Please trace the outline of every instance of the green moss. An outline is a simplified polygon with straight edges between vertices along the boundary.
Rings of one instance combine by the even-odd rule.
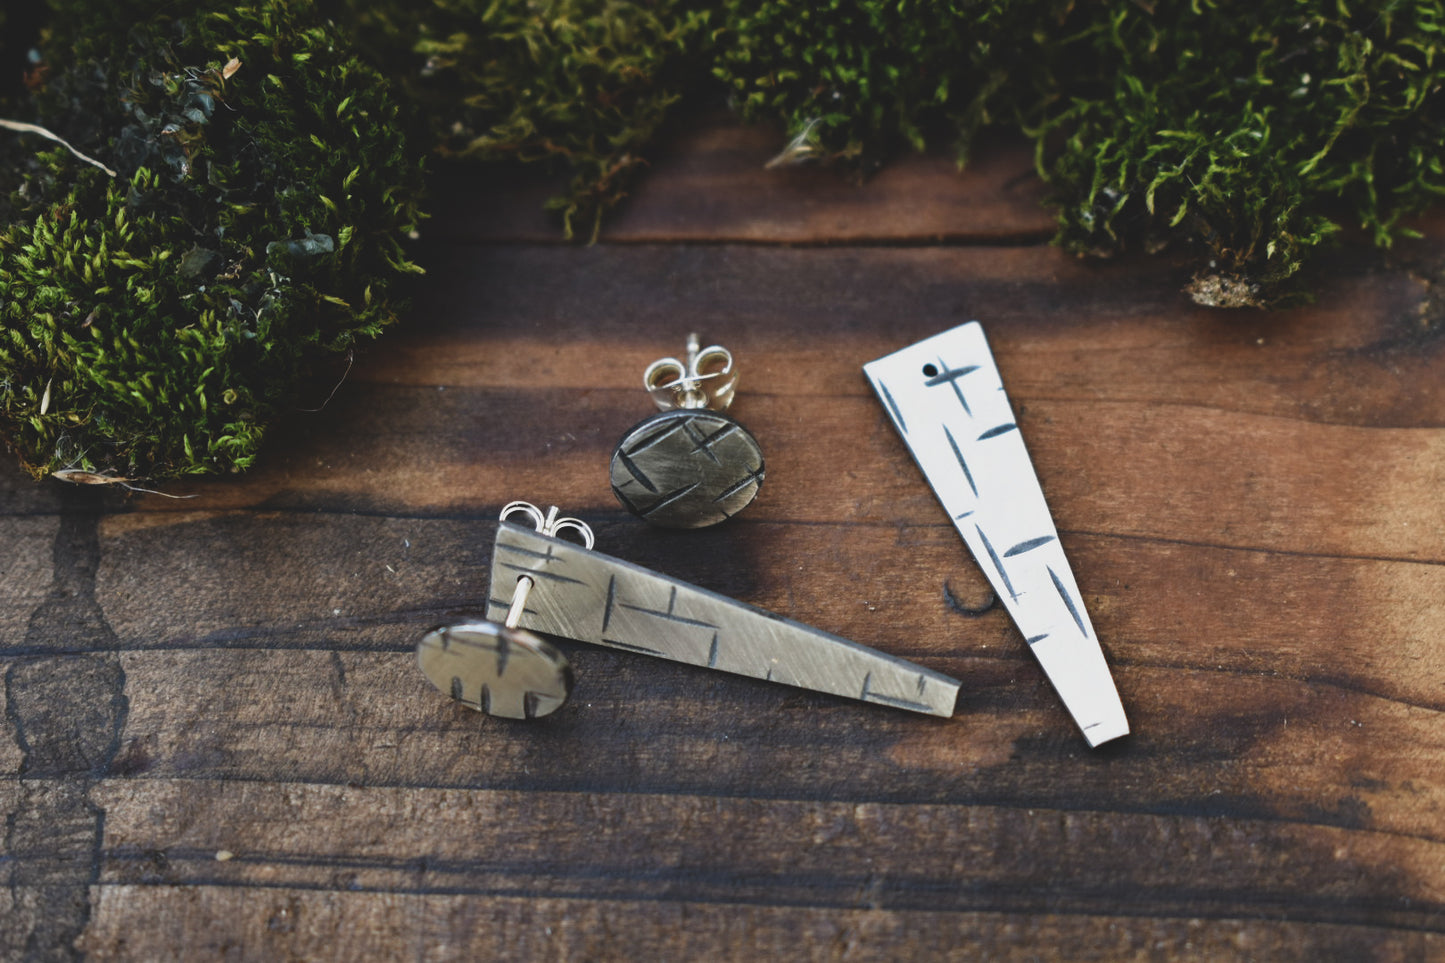
[[[783,120],[797,138],[790,149],[796,159],[842,160],[870,170],[901,147],[949,146],[963,162],[978,130],[991,123],[1013,121],[1019,98],[1028,99],[1048,67],[1040,55],[1041,43],[1071,5],[1067,2],[1000,2],[996,0],[861,0],[726,0],[715,74],[727,87],[746,118]]]
[[[1226,305],[1264,304],[1291,294],[1289,281],[1319,247],[1345,227],[1361,227],[1381,246],[1401,236],[1400,218],[1430,202],[1444,190],[1441,84],[1445,67],[1439,58],[1442,25],[1438,3],[1348,4],[1220,1],[1144,9],[1121,7],[1107,19],[1099,18],[1064,48],[1077,65],[1071,95],[1039,110],[1040,161],[1060,206],[1061,242],[1077,252],[1112,252],[1136,244],[1184,241],[1198,248],[1205,262],[1191,289],[1198,299]],[[1046,150],[1054,135],[1065,138],[1057,151]]]
[[[430,122],[432,141],[444,156],[480,161],[549,162],[573,172],[571,187],[548,204],[561,215],[565,233],[595,234],[601,213],[624,197],[631,177],[644,162],[642,153],[674,105],[708,70],[701,53],[706,43],[709,13],[702,3],[685,0],[529,0],[437,0],[423,5],[337,0],[337,17],[349,24],[360,45],[391,70]]]
[[[1445,194],[1445,16],[1424,0],[1197,0],[1190,4],[1053,0],[478,0],[318,0],[264,0],[231,12],[217,0],[51,0],[48,84],[33,98],[20,83],[0,88],[0,117],[42,123],[121,172],[114,180],[36,136],[0,131],[0,431],[37,475],[69,467],[135,478],[236,470],[252,464],[267,424],[292,407],[309,362],[373,336],[394,319],[393,282],[412,267],[401,244],[416,222],[420,166],[409,157],[403,127],[416,133],[414,145],[465,161],[546,161],[572,170],[571,187],[553,202],[567,232],[594,235],[602,213],[622,197],[669,114],[727,95],[746,117],[782,120],[794,140],[786,155],[872,168],[900,150],[947,149],[964,162],[979,131],[997,126],[1029,135],[1059,214],[1059,243],[1086,256],[1174,248],[1200,267],[1188,290],[1201,304],[1272,305],[1293,298],[1312,255],[1349,228],[1384,246],[1407,234],[1401,219]],[[352,53],[359,49],[398,81],[410,106],[399,115],[393,91]],[[13,5],[6,7],[0,61],[18,56]]]
[[[111,32],[63,9],[49,50],[54,71],[41,102],[40,118],[83,150],[121,171],[116,180],[35,138],[28,142],[45,164],[12,197],[12,221],[0,236],[0,430],[37,476],[66,467],[142,479],[243,469],[253,462],[267,424],[293,407],[308,363],[374,336],[397,315],[390,290],[397,276],[415,270],[401,245],[416,223],[420,170],[406,152],[388,85],[349,53],[347,44],[304,3],[271,3],[175,18],[151,15],[132,30]]]
[[[1274,303],[1294,296],[1293,280],[1314,251],[1346,227],[1361,227],[1381,246],[1401,236],[1400,218],[1429,204],[1445,189],[1440,6],[1436,2],[1347,3],[1313,0],[1199,0],[1192,4],[1066,4],[1046,0],[932,3],[885,0],[823,3],[727,0],[727,39],[716,70],[750,116],[782,118],[796,137],[794,154],[872,162],[901,145],[951,147],[963,158],[975,133],[987,123],[1016,127],[1031,135],[1060,213],[1059,242],[1075,252],[1101,255],[1173,245],[1194,251],[1201,268],[1190,290],[1198,301],[1227,306]]]

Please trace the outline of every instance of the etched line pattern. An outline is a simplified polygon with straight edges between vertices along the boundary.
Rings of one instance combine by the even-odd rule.
[[[631,454],[625,449],[619,448],[617,452],[617,458],[623,464],[627,471],[634,480],[650,493],[657,494],[658,490],[644,470],[635,463]]]
[[[982,441],[992,439],[1011,432],[1017,431],[1017,423],[1006,423],[987,430],[979,435],[977,440]]]
[[[661,650],[639,644],[609,638],[601,638],[601,642],[607,645],[630,651],[671,659],[676,658]]]
[[[904,418],[887,385],[880,380],[877,383],[886,404],[895,423],[902,434],[907,435],[908,429]]]
[[[505,628],[494,623],[473,623],[443,627],[424,636],[417,648],[419,669],[432,684],[456,701],[490,715],[511,718],[532,718],[555,711],[567,700],[572,684],[570,665],[557,649],[527,632]]]
[[[684,421],[681,425],[682,430],[694,444],[690,454],[702,454],[715,464],[719,463],[717,456],[713,451],[705,436],[699,432],[695,425],[690,421]]]
[[[985,534],[980,526],[976,524],[975,529],[988,556],[1003,582],[1006,590],[1012,599],[1016,600],[1020,597],[992,544]]]
[[[1113,714],[1103,729],[1123,720],[1116,689],[1103,683],[1086,690],[1083,679],[1098,680],[1107,668],[1045,500],[1041,485],[1024,445],[1023,432],[980,324],[972,321],[864,364],[865,372],[894,423],[901,427],[906,418],[912,434],[903,433],[905,442],[988,579],[1077,720],[1095,721],[1101,711]],[[1057,647],[1063,640],[1076,641],[1065,628],[1060,603],[1091,648],[1065,653]],[[1095,727],[1090,739],[1114,737]]]
[[[762,471],[760,467],[749,471],[747,475],[732,486],[714,498],[714,502],[723,502],[731,499],[751,485],[760,485],[762,480]]]
[[[948,427],[944,424],[944,431],[951,450],[964,475],[966,481],[975,497],[979,497],[979,492],[967,463],[954,436]]]
[[[1047,535],[1026,540],[1017,544],[1005,551],[1003,557],[1010,558],[1024,554],[1056,540],[1055,535]]]
[[[931,377],[924,383],[928,386],[932,387],[947,383],[952,388],[957,400],[966,414],[972,417],[971,409],[959,383],[960,378],[980,369],[978,365],[966,365],[959,368],[952,368],[939,356],[938,363],[942,370],[937,374]]]
[[[1047,567],[1048,573],[1060,597],[1063,601],[1082,635],[1087,637],[1088,633],[1079,609],[1075,602],[1052,567]]]
[[[549,544],[544,551],[539,551],[511,543],[506,543],[499,546],[502,550],[514,554],[550,562],[555,556]]]
[[[550,570],[550,566],[555,562],[557,558],[552,545],[547,545],[544,551],[533,550],[499,538],[496,545],[497,551],[519,556],[541,562],[543,567],[532,564],[502,561],[498,563],[503,567],[518,574],[530,576],[555,583],[565,583],[582,584],[577,580]],[[499,533],[506,530],[499,528]]]
[[[510,656],[510,645],[506,633],[499,633],[496,639],[495,652],[496,656],[495,665],[496,676],[500,679],[505,673]]]
[[[616,575],[611,575],[609,579],[603,619],[602,623],[601,632],[605,634],[611,621],[612,616],[617,597],[617,580]]]
[[[605,556],[522,529],[510,529],[505,536],[540,546],[549,543],[555,546],[555,563],[573,582],[548,588],[548,604],[524,620],[525,628],[649,655],[856,699],[867,674],[868,701],[941,716],[951,715],[959,686],[956,681],[913,664],[701,590]],[[493,577],[505,580],[510,573],[494,559]],[[777,663],[778,652],[790,653],[785,664]]]
[[[628,444],[627,448],[634,455],[646,452],[664,440],[670,437],[678,428],[678,420],[670,420],[665,422],[657,429]]]
[[[746,430],[726,416],[709,410],[679,409],[662,413],[632,429],[615,450],[609,478],[615,493],[626,509],[656,524],[681,528],[700,527],[728,519],[752,501],[765,476],[762,450]]]
[[[675,504],[685,498],[700,487],[701,482],[696,482],[670,492],[640,513],[645,517],[651,517],[660,513],[664,513]]]
[[[489,595],[487,601],[489,611],[495,608],[500,609],[504,612],[510,609],[512,598],[501,598]],[[524,606],[523,617],[537,615],[537,610],[528,606]]]
[[[692,421],[684,422],[684,430],[695,443],[691,454],[704,454],[715,464],[721,464],[720,460],[713,450],[713,446],[726,438],[740,428],[735,424],[726,424],[708,434],[700,434]]]
[[[545,569],[536,568],[528,565],[505,562],[501,562],[501,567],[520,574],[555,583],[561,583],[582,584],[579,580]]]
[[[675,609],[679,589],[672,585],[667,609],[663,611],[629,603],[621,603],[621,607],[634,611],[685,625],[718,629],[718,625],[708,621],[690,618],[676,614]]]
[[[860,701],[870,702],[925,712],[929,711],[928,705],[920,701],[891,696],[871,690],[872,672],[866,673],[858,697]],[[925,679],[921,674],[918,679],[918,694],[922,696],[925,686]]]

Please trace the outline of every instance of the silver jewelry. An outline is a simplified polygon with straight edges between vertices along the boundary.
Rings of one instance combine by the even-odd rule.
[[[980,323],[970,322],[864,365],[865,372],[918,465],[1091,746],[1123,736],[1130,731],[1122,704],[1067,560]]]
[[[688,337],[686,362],[670,357],[653,362],[644,373],[644,386],[661,411],[630,429],[614,450],[610,472],[613,491],[625,508],[655,525],[676,528],[699,528],[716,524],[740,512],[755,498],[764,477],[764,459],[756,438],[724,412],[731,404],[738,377],[729,351],[717,345],[701,348],[696,333]]]
[[[531,575],[515,578],[502,622],[478,621],[437,628],[427,633],[417,646],[418,665],[425,677],[454,700],[490,715],[516,719],[531,719],[547,715],[564,705],[575,682],[569,661],[555,646],[518,627],[536,580]],[[574,518],[558,518],[555,507],[545,516],[530,503],[514,502],[502,508],[501,519],[520,512],[530,517],[537,530],[553,536],[565,531],[574,531],[589,549],[594,541],[590,527]]]
[[[550,671],[514,676],[512,659],[518,647],[527,647],[529,660],[537,647],[498,630],[498,618],[531,641],[541,642],[523,629],[946,718],[954,709],[960,683],[946,675],[592,550],[591,531],[575,519],[558,519],[555,507],[545,514],[525,502],[514,502],[504,508],[494,544],[487,621],[428,632],[417,650],[423,673],[443,692],[472,707],[517,718],[540,716],[561,704],[556,694],[565,678],[570,692],[570,671],[563,662]],[[566,526],[587,534],[581,544],[556,537]],[[497,706],[535,708],[520,715],[496,712]],[[510,516],[526,514],[533,524],[517,525]],[[547,691],[535,694],[530,687],[541,677]],[[482,641],[473,647],[452,644],[459,639]],[[505,638],[505,658],[493,639]],[[480,685],[486,685],[486,698],[476,697]]]

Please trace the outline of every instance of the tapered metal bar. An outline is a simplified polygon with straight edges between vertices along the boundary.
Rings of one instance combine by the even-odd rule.
[[[864,365],[865,372],[920,468],[1091,746],[1125,735],[1129,730],[1123,707],[1058,536],[981,325],[973,321]]]
[[[538,582],[520,616],[519,625],[529,630],[946,718],[953,713],[960,683],[943,674],[572,543],[503,521],[499,525],[493,556],[488,618],[496,621],[506,613],[518,575],[530,575]]]

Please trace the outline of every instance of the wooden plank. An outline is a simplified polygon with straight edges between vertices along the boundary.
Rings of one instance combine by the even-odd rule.
[[[7,759],[0,773],[0,813],[9,814],[16,811],[20,795],[20,789],[13,765],[18,763],[18,759]],[[13,879],[15,865],[10,848],[9,834],[0,834],[0,894],[7,893]],[[5,747],[7,740],[0,740],[0,746],[8,750],[14,747]],[[4,696],[0,693],[0,709],[4,708],[3,702]],[[4,947],[3,937],[0,937],[0,948]],[[7,905],[0,903],[0,908]]]
[[[407,958],[425,962],[469,958],[499,961],[545,961],[655,959],[873,961],[904,959],[973,960],[985,946],[992,960],[1017,963],[1039,959],[1041,949],[1073,959],[1141,963],[1154,960],[1205,961],[1249,956],[1258,959],[1433,959],[1445,949],[1438,934],[1365,927],[1266,920],[1181,918],[1143,919],[1127,915],[1077,916],[1055,913],[932,913],[872,907],[848,909],[769,906],[695,901],[635,902],[532,897],[321,892],[282,888],[258,890],[154,885],[99,887],[95,922],[80,944],[90,960],[186,961],[198,956],[231,960]]]
[[[493,521],[330,516],[319,526],[296,514],[136,514],[108,518],[104,526],[108,550],[98,574],[97,598],[125,648],[262,647],[400,651],[433,624],[477,615],[484,607]],[[1432,628],[1444,618],[1445,566],[1407,561],[1297,555],[1103,534],[1065,534],[1088,603],[1114,659],[1156,666],[1264,674],[1344,685],[1368,694],[1440,711],[1445,665],[1435,652]],[[613,554],[906,658],[1000,658],[1032,666],[1011,624],[997,609],[975,619],[961,613],[990,606],[992,593],[954,534],[945,524],[822,524],[750,522],[746,542],[717,529],[659,542],[655,533],[616,510],[598,523],[599,543]],[[154,585],[189,600],[184,621],[146,593]],[[303,570],[275,579],[280,548],[309,560]],[[194,554],[167,551],[170,544],[205,546]],[[897,563],[859,564],[869,559],[897,558]]]
[[[921,726],[903,714],[647,659],[590,649],[573,649],[580,682],[574,701],[542,725],[512,726],[485,719],[439,699],[417,672],[411,652],[383,653],[248,650],[136,653],[123,656],[131,702],[127,731],[114,766],[130,776],[264,780],[281,771],[300,781],[337,784],[531,787],[555,790],[745,793],[766,797],[954,801],[1000,800],[1024,806],[1256,816],[1384,831],[1440,841],[1438,813],[1445,795],[1434,761],[1445,748],[1439,712],[1337,684],[1221,669],[1158,668],[1118,659],[1114,669],[1140,735],[1119,753],[1088,753],[1077,741],[1036,667],[1014,646],[1008,656],[928,659],[966,681],[963,706],[954,720]],[[1118,785],[1148,786],[1148,791],[1120,797]]]
[[[952,159],[941,155],[903,154],[865,181],[846,171],[810,165],[768,170],[765,165],[787,142],[779,129],[767,125],[743,126],[724,115],[710,115],[682,125],[655,150],[627,200],[604,220],[603,243],[672,242],[818,243],[939,242],[961,243],[1040,242],[1055,233],[1056,220],[1043,203],[1045,188],[1035,173],[1031,146],[1022,139],[1002,138],[984,141],[962,173]],[[423,229],[428,238],[456,242],[560,243],[563,239],[560,220],[542,211],[545,199],[565,191],[569,176],[533,169],[483,174],[473,165],[433,164],[431,193],[446,200]],[[578,224],[584,238],[591,225]]]
[[[0,840],[1,957],[33,938],[62,949],[90,921],[81,947],[97,958],[168,959],[188,950],[236,959],[441,957],[536,958],[1031,958],[1065,946],[1087,959],[1430,958],[1444,954],[1445,660],[1445,522],[1434,508],[1445,477],[1445,380],[1424,277],[1339,258],[1318,306],[1271,315],[1190,309],[1161,262],[1088,265],[1039,246],[969,246],[1027,233],[1005,208],[972,222],[962,213],[946,248],[924,241],[935,213],[827,194],[814,177],[780,202],[733,173],[723,137],[682,150],[652,209],[640,194],[614,244],[505,246],[491,225],[433,240],[413,321],[360,359],[324,412],[287,419],[254,474],[175,486],[202,496],[187,502],[42,486],[0,471],[0,537],[14,547],[0,584]],[[425,628],[481,610],[496,509],[514,496],[559,504],[595,523],[602,550],[959,676],[966,692],[956,719],[936,721],[616,652],[569,645],[580,679],[574,702],[541,725],[506,725],[448,704],[416,672],[411,647]],[[1089,752],[869,394],[861,363],[974,316],[983,320],[1136,732],[1115,747]],[[735,350],[743,372],[736,413],[767,449],[770,477],[756,506],[707,533],[657,533],[620,511],[603,481],[613,442],[648,410],[639,372],[694,328]],[[900,202],[952,191],[918,167]],[[851,248],[865,227],[904,244]]]
[[[6,547],[0,554],[0,582],[5,586],[0,595],[0,654],[24,651],[27,631],[32,615],[51,590],[53,545],[58,527],[58,518],[48,515],[17,514],[10,516],[0,515],[0,544]],[[3,750],[0,750],[0,771],[5,771],[3,767]]]
[[[1163,918],[1189,913],[1211,918],[1277,918],[1418,928],[1434,925],[1445,908],[1445,878],[1438,872],[1445,843],[1350,829],[1198,816],[966,806],[631,793],[447,790],[129,779],[109,781],[92,792],[109,813],[99,882],[429,893],[455,893],[633,900],[698,900],[798,906],[878,906],[925,911],[1106,914],[1118,908],[1121,894],[1111,882],[1128,875],[1130,915]],[[705,827],[707,832],[678,833],[679,827]],[[360,811],[371,820],[347,819]]]
[[[1295,553],[1441,561],[1445,519],[1412,493],[1430,491],[1445,477],[1445,434],[1435,429],[1364,428],[1182,405],[1023,400],[1017,414],[1057,525],[1065,530]],[[353,404],[342,401],[287,464],[225,489],[217,483],[187,487],[205,495],[199,504],[249,502],[284,510],[345,510],[395,514],[485,513],[515,497],[566,502],[565,509],[598,520],[617,510],[605,476],[612,447],[637,414],[632,393],[595,391],[563,410],[547,407],[548,392],[452,390],[441,404],[432,389],[378,388]],[[837,395],[791,399],[785,404],[752,397],[737,415],[762,442],[768,462],[768,482],[740,523],[848,521],[890,525],[936,521],[943,514],[874,399]],[[302,466],[319,466],[304,486],[298,484]],[[514,428],[523,417],[534,430],[519,437]],[[147,502],[157,514],[181,509]],[[845,478],[846,484],[818,485],[823,478]],[[820,439],[849,439],[842,447]]]
[[[558,249],[517,253],[494,249],[459,253],[435,269],[457,279],[448,299],[479,307],[458,313],[439,304],[419,306],[425,324],[394,337],[386,351],[363,359],[326,411],[281,430],[264,466],[245,479],[183,484],[207,506],[356,504],[369,510],[470,510],[487,489],[593,491],[588,507],[610,504],[602,483],[589,484],[623,432],[648,412],[648,401],[635,386],[647,361],[680,349],[683,319],[736,350],[743,375],[736,415],[762,438],[771,463],[771,488],[831,468],[830,450],[809,441],[825,432],[864,432],[881,421],[858,369],[863,362],[968,317],[983,317],[1041,470],[1051,455],[1089,441],[1109,447],[1109,472],[1135,465],[1149,472],[1148,492],[1197,494],[1203,477],[1236,485],[1236,496],[1253,499],[1258,479],[1277,477],[1278,496],[1309,507],[1328,503],[1326,461],[1299,480],[1277,463],[1257,461],[1243,474],[1220,477],[1238,445],[1268,460],[1287,456],[1221,433],[1264,431],[1292,444],[1312,444],[1300,424],[1413,428],[1439,426],[1445,409],[1445,382],[1431,374],[1439,359],[1439,340],[1413,345],[1401,340],[1420,288],[1406,277],[1342,279],[1324,308],[1272,318],[1185,312],[1173,292],[1137,270],[1087,269],[1053,251],[1003,250],[766,251],[754,249]],[[1381,436],[1380,449],[1352,456],[1354,441],[1339,434],[1340,479],[1361,486],[1366,500],[1345,505],[1368,527],[1377,504],[1400,511],[1388,472],[1424,443]],[[1191,447],[1194,434],[1217,443],[1189,468],[1190,478],[1155,477],[1158,445]],[[1158,503],[1113,509],[1139,520],[1157,517]],[[151,499],[147,509],[188,511],[199,505]],[[1223,421],[1232,412],[1284,419],[1281,423]],[[1071,411],[1076,422],[1050,438],[1048,424]],[[1097,492],[1126,490],[1113,475],[1093,483]],[[780,334],[779,310],[789,314],[792,336]],[[1396,551],[1395,532],[1370,551]],[[1099,423],[1100,418],[1126,418],[1121,428]],[[834,410],[851,397],[861,406]]]
[[[354,378],[424,385],[633,389],[649,361],[680,350],[684,334],[694,329],[733,348],[742,373],[739,404],[752,395],[867,394],[867,385],[853,368],[905,344],[970,319],[983,320],[1013,397],[1184,403],[1355,424],[1365,419],[1399,426],[1437,423],[1445,404],[1445,390],[1421,375],[1440,357],[1440,338],[1423,338],[1417,309],[1428,290],[1409,275],[1368,273],[1342,259],[1315,307],[1278,312],[1224,312],[1191,306],[1178,294],[1175,275],[1139,261],[1100,263],[1078,261],[1053,248],[873,248],[857,250],[647,246],[635,248],[444,248],[430,262],[439,284],[420,290],[416,323],[393,337],[385,357],[359,367]]]
[[[18,774],[23,757],[12,725],[0,726],[0,812],[11,812],[15,787],[12,780]],[[0,684],[0,718],[8,718],[9,686]],[[12,660],[8,659],[0,659],[0,674],[7,673]],[[5,844],[0,839],[0,848]]]

